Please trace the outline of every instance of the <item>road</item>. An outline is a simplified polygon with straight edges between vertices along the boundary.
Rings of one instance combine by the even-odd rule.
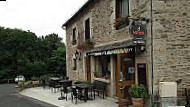
[[[19,95],[21,94],[14,93],[14,90],[15,84],[0,84],[0,107],[55,107],[55,106],[39,101],[25,96]]]

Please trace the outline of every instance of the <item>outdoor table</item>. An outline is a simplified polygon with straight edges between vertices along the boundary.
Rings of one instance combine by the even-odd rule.
[[[63,90],[67,90],[67,86],[68,87],[72,86],[72,80],[61,80],[57,82],[61,83],[60,84]],[[61,98],[60,96],[58,99],[58,100],[62,100],[67,98],[64,96],[63,97],[61,92]]]
[[[95,85],[83,84],[76,84],[76,86],[75,84],[76,88],[84,89],[84,101],[86,102],[88,100],[92,100],[92,99],[88,97],[88,89],[94,86]]]
[[[59,80],[61,80],[61,78],[56,77],[52,77],[51,76],[50,81],[53,81],[53,88],[52,89],[56,87],[56,81],[58,83]]]
[[[57,81],[61,80],[61,78],[55,77],[51,77],[50,80],[53,81]]]

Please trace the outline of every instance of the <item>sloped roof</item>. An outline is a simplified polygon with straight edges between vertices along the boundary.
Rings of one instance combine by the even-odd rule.
[[[94,1],[98,1],[96,0],[88,0],[75,14],[62,25],[63,28],[65,26],[69,23],[83,11],[88,5]]]

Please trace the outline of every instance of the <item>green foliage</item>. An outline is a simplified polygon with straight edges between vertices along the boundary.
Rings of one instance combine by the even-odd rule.
[[[23,84],[28,85],[32,84],[32,81],[27,81]]]
[[[25,31],[18,29],[12,29],[8,28],[0,27],[0,76],[0,80],[5,79],[11,78],[12,79],[16,77],[17,75],[21,74],[25,76],[25,74],[29,74],[44,73],[51,71],[66,71],[66,53],[65,44],[61,42],[63,40],[56,34],[51,34],[44,36],[38,38],[35,34],[29,31]]]
[[[83,84],[86,84],[91,85],[92,83],[88,81],[84,81]]]
[[[149,97],[149,93],[148,95],[147,91],[146,87],[142,86],[144,85],[137,86],[136,84],[132,84],[134,85],[131,85],[128,91],[128,93],[129,93],[131,97],[136,98],[145,98]]]
[[[46,74],[41,76],[40,75],[40,80],[50,79],[48,78],[53,77],[55,76],[52,74]]]
[[[95,70],[94,75],[95,76],[99,75],[98,74]]]
[[[39,81],[41,79],[38,77],[34,76],[30,79],[33,81]]]
[[[21,87],[24,85],[24,82],[18,82],[18,86]]]

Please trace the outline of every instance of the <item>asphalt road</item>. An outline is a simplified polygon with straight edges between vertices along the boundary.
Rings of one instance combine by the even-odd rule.
[[[19,95],[21,94],[14,93],[14,90],[15,84],[0,84],[0,107],[55,107],[55,106],[39,101],[25,96]]]

